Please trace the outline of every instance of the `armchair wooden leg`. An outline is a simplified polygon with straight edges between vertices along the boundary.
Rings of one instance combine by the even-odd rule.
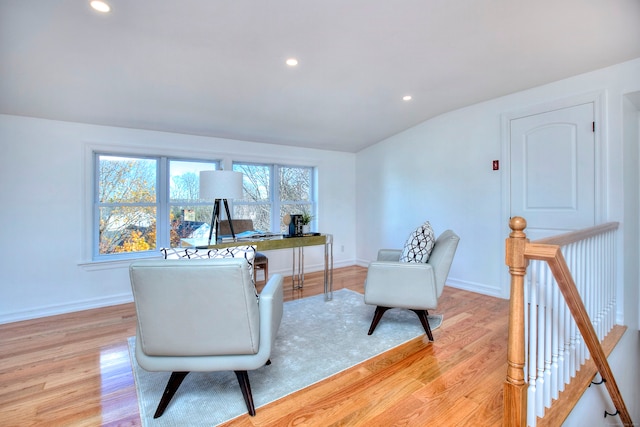
[[[369,331],[368,330],[368,335],[371,335],[374,331],[377,325],[385,312],[391,308],[389,307],[377,306],[374,315]]]
[[[183,381],[189,372],[172,372],[172,373],[162,396],[153,418],[159,418],[164,412],[169,403]]]
[[[255,416],[255,409],[251,390],[247,371],[234,371],[236,375],[244,398],[248,411],[249,415]]]
[[[429,339],[429,341],[434,341],[431,329],[428,320],[428,311],[426,310],[411,310],[415,313],[416,313],[419,318],[426,333]]]

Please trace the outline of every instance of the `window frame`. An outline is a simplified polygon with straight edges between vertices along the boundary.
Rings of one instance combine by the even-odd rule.
[[[270,222],[271,226],[270,230],[262,230],[270,232],[277,233],[282,233],[280,213],[283,205],[290,205],[309,206],[309,211],[313,218],[312,224],[315,223],[317,208],[316,191],[317,179],[316,175],[317,169],[315,166],[290,164],[284,164],[269,162],[257,162],[234,160],[232,163],[232,170],[235,165],[263,166],[269,168],[269,192],[270,198],[268,202],[245,201],[236,201],[233,206],[239,206],[243,205],[248,206],[254,205],[271,204],[270,217]],[[299,200],[294,200],[283,202],[280,196],[280,170],[283,168],[296,168],[308,170],[310,177],[309,201]]]
[[[171,227],[169,219],[172,206],[188,204],[194,206],[209,206],[213,211],[213,201],[203,201],[197,200],[172,202],[170,180],[171,180],[170,165],[172,161],[180,162],[211,163],[214,169],[222,169],[223,160],[219,158],[201,157],[192,155],[162,154],[150,154],[146,152],[130,151],[115,147],[103,148],[91,147],[91,190],[90,201],[91,205],[90,212],[90,239],[89,248],[91,262],[102,262],[132,260],[158,256],[160,247],[171,247]],[[100,238],[99,234],[100,208],[104,206],[150,206],[150,203],[111,203],[101,204],[99,200],[100,156],[107,156],[154,160],[156,164],[156,200],[153,205],[156,209],[156,248],[149,250],[143,251],[100,254]]]

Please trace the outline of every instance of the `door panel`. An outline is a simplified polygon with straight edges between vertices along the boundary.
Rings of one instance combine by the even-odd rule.
[[[527,234],[531,240],[568,231],[593,226],[595,222],[595,141],[593,129],[594,103],[588,103],[553,111],[510,120],[510,141],[511,169],[510,184],[511,216],[523,216],[527,221]]]

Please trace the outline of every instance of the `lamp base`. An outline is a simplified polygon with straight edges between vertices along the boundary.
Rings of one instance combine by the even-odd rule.
[[[236,237],[234,231],[227,199],[215,199],[210,228],[210,231],[208,241],[208,245],[211,245],[212,236],[215,229],[216,243],[215,241],[216,245],[220,239],[219,235],[221,202],[223,202],[227,219],[229,220],[229,225],[232,237],[235,241]]]

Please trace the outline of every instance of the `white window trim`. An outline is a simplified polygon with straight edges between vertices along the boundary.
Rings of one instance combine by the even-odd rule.
[[[96,184],[94,158],[95,153],[114,153],[125,155],[148,157],[168,157],[172,159],[180,159],[197,160],[217,162],[222,166],[224,162],[222,154],[196,150],[170,150],[153,147],[130,145],[92,143],[87,141],[83,147],[83,175],[81,179],[83,184],[82,192],[83,192],[81,209],[83,213],[83,220],[81,236],[82,258],[77,264],[89,271],[107,269],[127,267],[133,261],[137,259],[155,259],[161,255],[147,252],[140,254],[133,254],[125,259],[93,259],[94,219],[93,198]]]
[[[280,168],[302,168],[309,169],[311,173],[311,187],[310,189],[311,201],[307,202],[300,201],[292,204],[306,205],[310,205],[311,209],[311,213],[314,219],[311,223],[314,223],[317,216],[317,193],[316,189],[317,183],[317,167],[305,164],[296,164],[282,163],[270,161],[253,161],[233,160],[232,167],[237,164],[246,165],[267,166],[270,170],[270,186],[269,193],[272,199],[268,202],[237,202],[238,205],[249,205],[272,204],[270,215],[271,228],[270,232],[280,232],[280,219],[279,215],[282,204],[279,195],[279,191],[276,185],[276,179],[279,180],[280,172]]]

